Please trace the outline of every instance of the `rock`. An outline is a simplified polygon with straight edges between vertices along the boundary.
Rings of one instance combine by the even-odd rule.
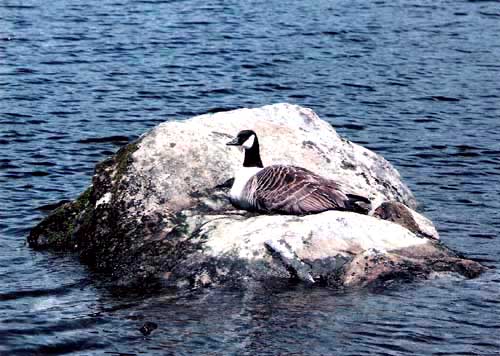
[[[73,250],[78,246],[75,246],[76,241],[71,240],[71,233],[73,232],[76,222],[81,220],[81,214],[88,214],[87,212],[91,211],[91,206],[89,206],[89,200],[94,190],[90,187],[73,202],[69,202],[65,201],[61,204],[57,204],[57,208],[52,211],[49,216],[31,230],[28,240],[31,246],[39,248],[52,248],[62,250]]]
[[[402,203],[390,201],[391,202],[385,202],[375,209],[373,216],[377,217],[381,219],[394,222],[408,229],[416,234],[433,239],[439,240],[439,234],[431,221],[422,215],[411,209]]]
[[[424,278],[435,272],[456,272],[467,277],[477,276],[483,269],[482,265],[463,259],[430,237],[435,237],[432,223],[413,211],[416,205],[415,199],[394,168],[381,156],[339,137],[333,128],[309,109],[289,104],[278,104],[255,109],[243,109],[199,116],[188,120],[163,123],[121,149],[113,156],[97,165],[91,187],[77,199],[58,208],[31,231],[28,241],[33,248],[69,249],[78,252],[84,261],[93,267],[111,274],[119,284],[128,286],[149,281],[179,288],[191,288],[232,284],[245,285],[273,280],[293,279],[309,283],[354,287],[395,279]],[[348,212],[332,211],[306,216],[258,215],[234,209],[227,199],[233,173],[242,163],[242,153],[224,146],[240,129],[253,129],[259,136],[264,164],[282,163],[298,165],[340,182],[345,190],[368,197],[374,207],[383,206],[372,213],[375,217]],[[397,218],[402,211],[405,219]]]
[[[158,326],[156,323],[147,321],[147,322],[144,323],[139,330],[144,336],[149,336],[152,332],[158,328]]]

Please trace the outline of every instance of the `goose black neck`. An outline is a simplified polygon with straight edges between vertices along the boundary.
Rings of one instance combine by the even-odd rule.
[[[259,143],[257,137],[255,137],[255,139],[254,143],[251,148],[247,149],[245,149],[245,155],[243,165],[243,167],[256,167],[263,168],[263,164],[260,157]]]

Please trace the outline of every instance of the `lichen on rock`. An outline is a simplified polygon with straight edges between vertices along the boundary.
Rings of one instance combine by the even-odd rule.
[[[106,271],[121,285],[143,284],[151,281],[169,286],[192,288],[232,284],[245,285],[260,281],[293,279],[309,283],[354,287],[395,279],[427,278],[431,273],[454,272],[470,278],[479,274],[484,269],[478,263],[465,259],[442,246],[432,222],[414,211],[416,200],[395,169],[382,157],[367,149],[341,138],[329,124],[321,119],[310,109],[288,104],[278,104],[255,109],[244,109],[205,115],[182,121],[169,121],[159,125],[96,166],[91,187],[75,201],[62,205],[31,230],[28,240],[31,247],[77,251],[87,264],[101,271]],[[300,216],[260,215],[234,209],[226,197],[234,172],[241,164],[241,153],[226,147],[225,143],[243,128],[258,132],[265,166],[276,163],[298,165],[339,182],[343,189],[369,198],[374,208],[370,217],[349,212],[330,211],[314,215]]]

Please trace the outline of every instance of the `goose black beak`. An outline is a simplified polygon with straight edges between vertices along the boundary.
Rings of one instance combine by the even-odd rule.
[[[231,146],[237,146],[242,145],[239,142],[238,137],[237,137],[232,140],[226,143],[226,145]]]

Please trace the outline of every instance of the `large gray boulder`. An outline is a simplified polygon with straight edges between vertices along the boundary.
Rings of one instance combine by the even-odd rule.
[[[456,272],[470,278],[478,275],[484,267],[474,262],[464,259],[442,245],[432,222],[414,211],[416,201],[396,170],[382,157],[367,149],[341,138],[329,124],[321,119],[310,109],[288,104],[278,104],[255,109],[243,109],[199,116],[188,120],[166,122],[156,127],[97,166],[91,187],[74,201],[58,208],[31,231],[28,241],[31,247],[76,250],[87,264],[109,273],[121,284],[128,285],[153,281],[176,287],[187,287],[297,279],[305,282],[341,286],[363,286],[395,279],[422,278],[442,272]],[[234,172],[242,163],[242,153],[224,144],[243,128],[257,131],[261,145],[261,154],[265,165],[280,163],[297,165],[338,181],[343,189],[370,198],[373,209],[369,216],[348,212],[332,211],[306,216],[258,215],[234,209],[226,197]]]

